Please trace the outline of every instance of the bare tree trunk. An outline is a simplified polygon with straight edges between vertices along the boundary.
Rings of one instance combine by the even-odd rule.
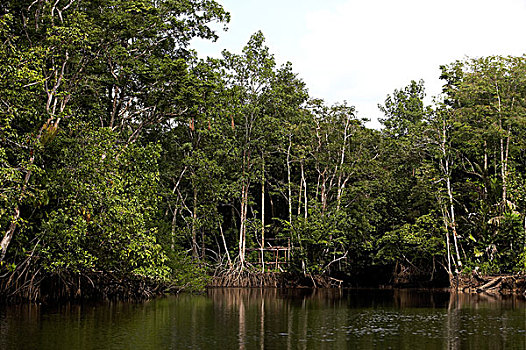
[[[511,137],[511,125],[508,125],[507,135],[506,140],[506,145],[505,149],[503,162],[502,166],[503,170],[503,186],[502,184],[503,190],[502,188],[503,194],[503,205],[506,206],[507,198],[507,185],[509,157],[510,135]]]
[[[348,137],[349,137],[348,133],[350,122],[350,117],[351,116],[347,115],[346,121],[344,129],[343,142],[341,150],[340,162],[338,178],[337,202],[337,210],[339,211],[341,204],[341,198],[345,184],[343,181],[343,166],[345,161],[345,157],[347,142]]]
[[[302,160],[301,165],[301,178],[303,183],[304,193],[304,218],[307,219],[308,213],[308,205],[307,188],[307,184],[304,171],[304,164]]]
[[[446,150],[446,139],[447,141],[445,120],[443,121],[442,136],[442,140],[441,145],[443,156],[443,168],[446,181],[446,185],[448,196],[450,209],[449,210],[449,214],[451,229],[452,227],[454,245],[456,254],[456,258],[457,264],[456,273],[459,273],[459,269],[462,270],[462,264],[459,252],[458,245],[456,226],[455,212],[454,207],[454,201],[450,178],[451,173],[450,168],[448,156]]]
[[[242,188],[240,208],[240,220],[239,243],[239,247],[238,254],[241,266],[242,268],[244,265],[244,261],[245,253],[244,249],[245,229],[246,206],[245,199],[245,193],[247,190],[244,183],[242,187]]]
[[[248,183],[245,191],[244,206],[244,215],[243,222],[244,220],[243,230],[242,251],[242,255],[243,265],[245,261],[246,249],[246,235],[247,227],[246,223],[247,223],[248,203],[249,185]]]
[[[205,232],[204,227],[201,227],[201,258],[204,263],[206,256],[206,251],[205,236]]]
[[[326,210],[327,204],[327,190],[326,185],[327,179],[322,174],[321,190],[321,194],[320,192],[321,197],[322,207],[322,215],[324,215]]]
[[[452,229],[453,233],[453,237],[456,255],[457,264],[459,269],[461,270],[462,268],[462,263],[459,252],[457,236],[456,225],[455,213],[453,200],[453,196],[451,186],[450,179],[448,176],[447,181],[447,188],[450,206],[450,222]],[[461,271],[457,270],[456,272],[458,273]]]
[[[438,201],[439,201],[442,212],[442,216],[445,230],[446,234],[447,256],[448,267],[447,270],[449,276],[453,275],[452,274],[451,262],[452,258],[451,251],[451,247],[449,230],[448,219],[447,208],[444,207],[442,200],[438,194]],[[456,265],[455,261],[453,259],[453,263]]]
[[[502,199],[501,210],[503,213],[506,209],[507,201],[507,175],[509,148],[510,137],[509,134],[510,131],[508,129],[508,135],[506,139],[506,145],[503,137],[500,138],[500,154],[501,168],[502,190],[502,194],[501,201]]]
[[[302,204],[303,186],[304,182],[303,181],[303,160],[301,160],[300,165],[300,166],[302,170],[302,176],[300,179],[300,183],[298,195],[298,199],[297,216],[299,217],[301,213]]]
[[[266,271],[265,270],[264,258],[265,238],[265,159],[263,153],[262,156],[262,170],[261,193],[261,260],[262,272]]]
[[[286,160],[287,164],[287,168],[288,190],[288,206],[289,222],[292,227],[292,200],[291,179],[291,163],[290,159],[292,143],[292,136],[293,135],[289,134],[289,142],[287,152],[287,158]]]
[[[219,227],[222,240],[227,257],[228,263],[230,268],[232,266],[232,262],[230,256],[226,242],[226,241],[222,227],[221,223],[219,223]]]
[[[240,209],[241,209],[240,218],[239,246],[239,250],[238,254],[240,261],[240,265],[242,269],[245,264],[246,240],[246,221],[248,209],[248,197],[250,184],[250,180],[248,177],[247,172],[250,167],[250,151],[245,150],[243,153],[243,161],[242,174],[243,178]]]
[[[451,173],[446,143],[447,143],[446,124],[445,118],[442,122],[442,128],[440,134],[441,138],[440,143],[440,148],[442,155],[441,166],[445,179],[449,205],[449,209],[444,210],[445,217],[446,233],[446,239],[448,243],[448,263],[450,258],[449,251],[449,230],[447,230],[447,226],[451,227],[453,235],[453,239],[456,256],[456,264],[454,258],[453,261],[456,267],[454,271],[458,274],[462,268],[462,264],[459,252],[457,236],[454,205],[454,201],[451,183]],[[447,219],[448,215],[450,219]]]
[[[198,200],[196,187],[194,185],[193,194],[193,203],[192,224],[192,253],[193,257],[197,258],[198,257],[197,242],[197,215],[198,217],[197,210],[197,200]]]
[[[176,203],[176,206],[174,210],[172,219],[171,236],[171,250],[174,251],[175,251],[175,247],[176,229],[176,223],[178,212],[178,203]]]
[[[20,210],[18,202],[14,210],[14,214],[11,222],[8,229],[5,234],[0,244],[1,248],[0,262],[3,261],[7,252],[8,247],[13,237],[17,227],[17,223],[20,217]]]
[[[500,154],[501,168],[502,190],[502,211],[504,211],[506,206],[507,200],[507,170],[508,164],[509,148],[511,128],[511,124],[508,124],[507,134],[505,142],[504,137],[500,137]],[[498,101],[498,110],[497,110],[499,118],[499,131],[503,133],[503,122],[501,101],[499,88],[498,83],[495,83],[496,92]]]
[[[483,190],[484,196],[484,200],[486,200],[488,195],[488,185],[489,187],[488,180],[488,157],[487,146],[487,142],[488,141],[484,140],[484,152],[483,161],[484,165],[483,172],[483,177],[484,185]]]

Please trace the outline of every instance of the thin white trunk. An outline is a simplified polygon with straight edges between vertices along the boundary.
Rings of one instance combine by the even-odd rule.
[[[302,204],[303,186],[303,164],[302,160],[300,164],[302,171],[302,176],[300,179],[300,183],[298,195],[298,199],[297,216],[299,217],[301,213]]]
[[[442,216],[446,235],[447,257],[448,267],[447,271],[450,276],[452,275],[451,260],[452,260],[451,249],[450,237],[449,230],[448,219],[447,208],[445,208],[439,194],[438,199],[442,212]],[[455,264],[454,259],[453,262]]]
[[[241,199],[240,212],[240,219],[239,242],[239,249],[238,254],[241,266],[244,266],[244,261],[245,253],[244,249],[245,243],[244,245],[245,233],[245,214],[246,208],[245,197],[245,193],[247,190],[244,184],[242,187]]]
[[[449,214],[451,229],[452,227],[454,245],[455,249],[457,266],[456,269],[456,273],[458,274],[462,268],[462,264],[459,252],[457,236],[453,194],[450,178],[451,173],[450,168],[449,162],[448,155],[446,151],[446,140],[447,140],[445,119],[443,122],[442,135],[441,145],[444,165],[443,165],[449,202]]]
[[[178,203],[176,203],[176,206],[174,210],[172,219],[171,240],[171,250],[174,251],[175,251],[175,242],[177,221],[178,209]]]
[[[455,264],[455,272],[458,274],[462,268],[462,264],[459,252],[457,236],[453,194],[451,182],[451,173],[449,161],[446,144],[447,143],[446,124],[445,118],[442,125],[440,146],[442,154],[442,168],[444,175],[446,183],[447,195],[448,193],[449,210],[445,210],[445,212],[449,218],[448,222],[446,222],[446,239],[448,246],[448,264],[450,256],[449,249],[449,230],[447,230],[448,223],[452,230],[454,246],[456,255],[456,264],[454,258],[453,261]],[[447,218],[445,215],[445,221]]]
[[[506,146],[505,143],[504,137],[500,137],[500,156],[501,166],[502,192],[502,210],[504,210],[506,205],[507,199],[507,167],[509,150],[510,132],[510,127],[508,124],[508,133],[506,139]],[[497,111],[499,118],[499,131],[503,133],[503,122],[501,101],[499,87],[496,81],[495,85],[498,103]]]
[[[304,217],[306,221],[308,214],[308,203],[307,188],[307,184],[304,172],[304,166],[302,161],[301,166],[301,175],[304,187]]]
[[[261,247],[261,260],[262,272],[266,271],[265,270],[264,258],[265,238],[265,160],[263,154],[262,156],[262,170],[261,193]]]
[[[454,206],[452,190],[449,175],[447,178],[447,188],[450,205],[450,222],[452,229],[453,233],[453,237],[456,255],[457,264],[458,266],[457,273],[461,272],[462,267],[462,263],[459,252],[457,236],[456,223]]]
[[[193,202],[192,223],[192,253],[193,257],[197,258],[198,256],[197,243],[197,212],[197,200],[198,200],[196,187],[194,185],[193,196]]]
[[[247,222],[248,204],[248,199],[249,185],[247,182],[247,186],[245,191],[244,206],[244,217],[243,219],[244,223],[243,227],[242,252],[242,259],[243,265],[245,261],[246,247],[246,231],[247,227],[246,222]]]
[[[503,203],[504,207],[506,205],[507,197],[507,183],[508,171],[509,149],[510,143],[511,127],[509,124],[508,127],[506,141],[506,145],[505,149],[503,165],[502,164],[503,172]]]
[[[232,264],[230,256],[227,245],[226,241],[222,227],[221,223],[219,223],[219,227],[222,240],[227,257],[228,263],[230,268],[231,265],[232,267]]]
[[[287,152],[287,156],[286,160],[287,164],[287,168],[288,190],[288,206],[289,222],[291,226],[292,224],[292,200],[291,179],[291,161],[290,161],[292,142],[292,136],[293,135],[289,134],[289,142]]]
[[[341,151],[339,171],[338,178],[337,203],[337,210],[339,210],[341,205],[341,198],[343,191],[343,189],[345,185],[343,181],[343,166],[345,161],[345,157],[347,142],[348,137],[349,137],[348,133],[350,122],[350,116],[346,116],[346,123],[344,129],[343,143],[342,146]]]

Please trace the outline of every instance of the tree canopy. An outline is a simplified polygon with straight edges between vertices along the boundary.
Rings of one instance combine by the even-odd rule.
[[[313,279],[315,275],[356,276],[373,271],[388,271],[399,280],[426,280],[445,273],[451,277],[474,270],[486,273],[524,272],[526,268],[526,202],[525,181],[526,56],[470,58],[441,66],[444,91],[432,105],[426,105],[424,81],[413,81],[389,94],[379,108],[384,114],[381,131],[367,128],[352,104],[345,101],[331,105],[312,95],[291,64],[278,65],[261,32],[254,33],[240,54],[224,51],[221,59],[199,59],[189,45],[192,38],[217,39],[212,23],[228,24],[229,14],[214,0],[156,1],[10,0],[0,3],[0,226],[2,230],[0,280],[4,297],[44,298],[57,286],[62,297],[75,297],[90,289],[107,296],[110,289],[125,290],[125,280],[147,294],[161,287],[200,288],[212,271],[285,271]],[[280,255],[271,247],[280,247],[287,253]]]

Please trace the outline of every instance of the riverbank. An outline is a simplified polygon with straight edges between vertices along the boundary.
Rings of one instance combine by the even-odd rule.
[[[453,291],[459,291],[469,293],[507,294],[518,294],[526,296],[526,274],[512,274],[490,275],[481,275],[475,272],[474,273],[461,275],[453,277],[450,282],[450,289]]]
[[[76,273],[44,273],[38,272],[26,275],[13,273],[0,278],[0,301],[8,303],[19,302],[29,302],[52,303],[62,301],[93,300],[109,300],[132,301],[145,300],[168,294],[177,289],[164,282],[143,276],[127,275],[106,272]]]
[[[207,286],[213,288],[229,287],[244,288],[262,287],[279,288],[338,288],[344,286],[344,280],[326,275],[301,274],[297,274],[286,272],[268,272],[245,270],[224,270],[212,276]]]
[[[432,289],[437,288],[441,289],[446,288],[453,292],[501,294],[505,295],[514,294],[526,296],[526,274],[481,275],[476,273],[452,276],[449,281],[449,287],[443,279],[432,280],[424,279],[408,279],[404,280],[394,277],[389,280],[372,282],[371,278],[367,279],[363,276],[337,276],[302,274],[296,274],[284,272],[265,272],[244,270],[242,271],[226,270],[211,277],[208,288],[252,288],[259,287],[282,288],[328,288],[371,287],[387,289],[398,288],[423,288]]]
[[[284,289],[307,288],[321,289],[354,288],[407,289],[413,288],[447,290],[472,294],[519,295],[526,297],[526,274],[481,275],[476,273],[452,277],[449,281],[449,285],[442,280],[414,279],[387,278],[377,271],[377,275],[371,274],[350,276],[346,275],[319,275],[283,272],[264,272],[245,269],[241,270],[230,269],[217,272],[209,278],[205,288],[271,288]],[[160,296],[177,293],[183,288],[168,285],[160,281],[137,276],[133,278],[106,273],[92,273],[88,274],[52,274],[46,275],[36,274],[31,278],[12,275],[8,278],[0,278],[0,300],[4,302],[33,302],[52,303],[60,301],[91,300],[108,300],[135,301],[151,299]]]

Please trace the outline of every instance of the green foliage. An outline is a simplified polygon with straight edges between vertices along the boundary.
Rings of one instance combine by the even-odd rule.
[[[94,271],[108,271],[164,279],[168,278],[169,271],[165,264],[166,257],[156,239],[156,231],[153,220],[158,203],[157,197],[159,176],[157,164],[159,156],[159,147],[155,145],[116,145],[116,135],[106,128],[95,130],[86,129],[84,124],[80,124],[67,135],[61,134],[55,141],[50,152],[55,156],[47,163],[50,168],[43,180],[46,184],[45,189],[50,199],[46,207],[46,213],[38,230],[42,248],[40,254],[45,269],[52,272],[66,270],[77,272]]]
[[[421,265],[429,261],[434,257],[443,257],[445,252],[444,233],[439,221],[440,220],[435,213],[430,213],[419,217],[414,224],[405,224],[395,230],[385,233],[378,241],[379,249],[376,257],[379,262],[383,262],[392,263],[398,261],[406,262],[412,265]]]
[[[186,291],[198,292],[203,291],[209,282],[208,270],[204,265],[196,263],[192,258],[180,251],[176,251],[170,256],[169,265],[171,269],[173,282],[175,286],[180,289]]]
[[[309,273],[318,274],[326,272],[334,258],[344,256],[349,242],[344,230],[348,219],[342,211],[330,216],[321,215],[319,210],[316,212],[310,211],[310,218],[307,220],[299,218],[294,224],[290,232],[290,236],[294,243],[298,248],[294,255],[294,260],[295,268],[299,271],[303,270]],[[302,261],[305,263],[305,267],[300,266]]]
[[[228,22],[229,14],[215,1],[190,0],[136,1],[29,1],[9,0],[1,4],[0,31],[0,186],[0,224],[5,234],[8,267],[31,262],[33,271],[45,271],[49,275],[67,276],[73,274],[105,273],[120,278],[143,277],[171,283],[176,273],[170,269],[166,247],[160,245],[164,238],[157,222],[160,204],[160,187],[161,133],[167,121],[196,105],[194,87],[201,82],[189,72],[194,54],[187,48],[192,38],[216,39],[217,35],[209,25],[213,22]]]
[[[224,52],[221,59],[198,60],[189,45],[193,38],[217,39],[210,23],[227,23],[230,15],[215,1],[203,0],[3,1],[0,29],[0,224],[10,241],[2,274],[14,273],[29,261],[36,270],[61,276],[102,272],[133,278],[151,278],[191,289],[204,287],[209,268],[241,269],[260,264],[262,243],[284,238],[292,245],[290,270],[305,273],[356,273],[373,265],[396,266],[407,263],[430,275],[438,262],[449,271],[477,268],[485,272],[524,271],[526,198],[525,184],[526,144],[526,58],[494,56],[455,62],[442,68],[444,99],[433,107],[424,105],[424,82],[413,82],[389,95],[380,109],[384,114],[382,131],[366,129],[353,106],[346,102],[327,105],[323,100],[310,98],[305,84],[288,63],[278,68],[261,32],[254,33],[240,54]]]
[[[423,120],[426,112],[426,108],[423,101],[425,94],[424,82],[421,79],[419,82],[411,81],[410,85],[400,90],[395,90],[393,95],[388,95],[385,101],[385,106],[379,105],[379,109],[385,114],[385,118],[381,118],[380,120],[384,126],[384,131],[393,137],[402,137],[411,135]]]

